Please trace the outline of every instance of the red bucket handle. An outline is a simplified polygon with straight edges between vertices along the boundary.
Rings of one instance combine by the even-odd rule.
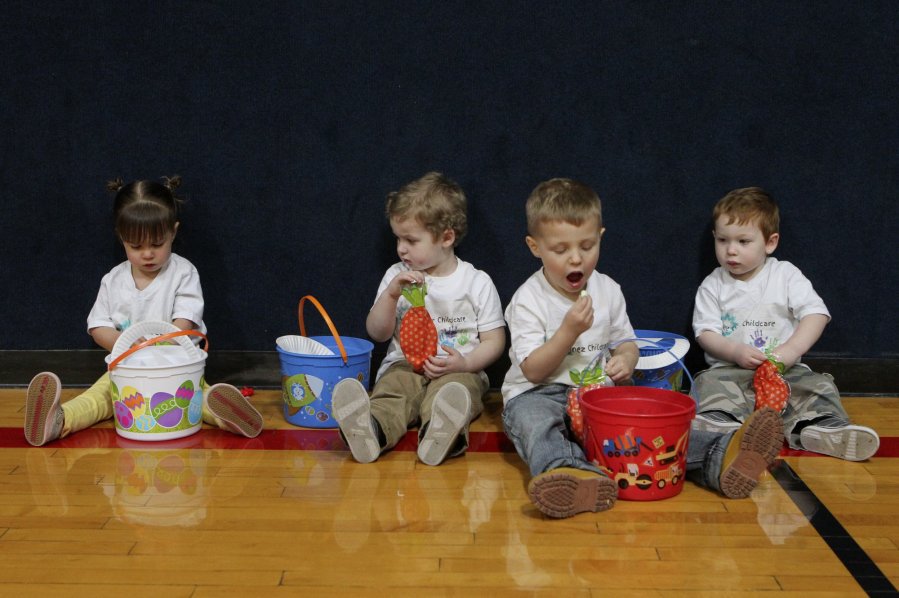
[[[198,336],[205,340],[205,346],[203,350],[208,353],[209,344],[208,337],[203,333],[197,330],[179,330],[156,336],[151,338],[131,347],[110,362],[108,366],[108,371],[112,371],[121,361],[138,351],[144,348],[175,337],[191,335],[192,336]]]
[[[310,295],[307,295],[301,298],[298,308],[298,318],[300,331],[302,336],[306,336],[306,332],[304,323],[303,308],[306,301],[309,300],[318,310],[331,332],[335,340],[345,365],[347,364],[348,360],[347,354],[340,336],[327,312],[316,298]]]

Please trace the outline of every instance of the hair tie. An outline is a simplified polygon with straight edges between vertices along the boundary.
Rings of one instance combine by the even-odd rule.
[[[124,185],[123,180],[119,177],[115,178],[117,179],[107,181],[106,186],[107,191],[114,193],[118,193],[119,189],[120,191]]]
[[[181,185],[182,180],[180,175],[174,175],[171,177],[161,177],[164,181],[164,186],[173,192]]]

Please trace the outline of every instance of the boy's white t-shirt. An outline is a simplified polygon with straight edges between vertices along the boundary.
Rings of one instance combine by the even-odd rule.
[[[776,352],[776,347],[791,337],[801,319],[811,314],[822,314],[830,318],[828,309],[809,281],[795,265],[769,257],[761,270],[747,282],[734,279],[723,266],[716,268],[701,284],[696,295],[693,318],[693,334],[697,337],[704,331],[712,331],[732,340],[751,345],[763,351],[767,350]],[[706,361],[712,367],[734,365],[729,362],[719,360],[706,353]]]
[[[479,345],[479,333],[505,326],[499,295],[489,275],[457,257],[457,267],[452,274],[442,277],[426,276],[427,294],[425,298],[425,306],[432,318],[438,333],[438,356],[447,354],[441,347],[446,344],[464,355],[472,351]],[[402,296],[397,302],[395,330],[385,357],[377,373],[376,380],[394,363],[405,360],[398,339],[400,321],[412,305]],[[375,303],[396,275],[410,270],[404,263],[400,262],[390,267],[383,276],[376,296]],[[487,383],[487,375],[480,371],[481,378]]]
[[[521,364],[532,352],[544,344],[559,328],[573,302],[554,289],[547,280],[541,268],[516,291],[505,312],[511,338],[510,358],[511,366],[506,375],[502,388],[503,404],[534,387],[555,383],[560,383],[573,386],[568,370],[581,371],[589,366],[591,361],[613,343],[634,338],[634,331],[626,312],[626,304],[619,285],[608,276],[595,271],[591,273],[585,288],[592,299],[594,310],[594,321],[592,327],[579,336],[563,361],[550,377],[539,385],[528,381],[522,373]]]
[[[194,322],[200,332],[207,332],[203,320],[204,302],[198,272],[190,261],[172,252],[169,260],[149,285],[143,290],[136,289],[130,262],[126,261],[116,266],[102,278],[97,298],[87,318],[87,330],[98,327],[111,327],[123,332],[132,324],[150,320],[170,322],[181,317]]]

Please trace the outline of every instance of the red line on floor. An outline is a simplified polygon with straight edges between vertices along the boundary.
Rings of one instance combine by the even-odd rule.
[[[181,448],[282,450],[347,450],[336,429],[308,429],[304,428],[269,430],[263,431],[257,438],[249,439],[217,429],[207,428],[182,439],[158,442],[129,440],[119,436],[113,428],[103,427],[83,430],[63,439],[49,443],[42,448],[148,448],[154,445],[164,449]],[[470,452],[514,452],[514,446],[502,432],[470,432]],[[22,428],[0,428],[0,448],[29,448]],[[880,448],[875,456],[879,458],[899,458],[899,437],[882,437]],[[417,446],[417,430],[410,430],[393,450],[402,451],[415,451]],[[814,453],[785,448],[780,456],[793,456],[810,457],[821,456]]]

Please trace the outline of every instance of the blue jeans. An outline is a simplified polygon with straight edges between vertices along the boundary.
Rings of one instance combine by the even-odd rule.
[[[570,387],[562,384],[552,384],[533,388],[511,399],[505,404],[502,417],[505,432],[528,467],[532,476],[561,467],[568,467],[601,473],[601,469],[587,459],[582,447],[575,439],[570,427],[570,419],[567,414],[567,392]],[[699,485],[719,490],[719,478],[726,448],[732,432],[727,434],[696,430],[692,430],[689,437],[687,459],[687,476]]]

